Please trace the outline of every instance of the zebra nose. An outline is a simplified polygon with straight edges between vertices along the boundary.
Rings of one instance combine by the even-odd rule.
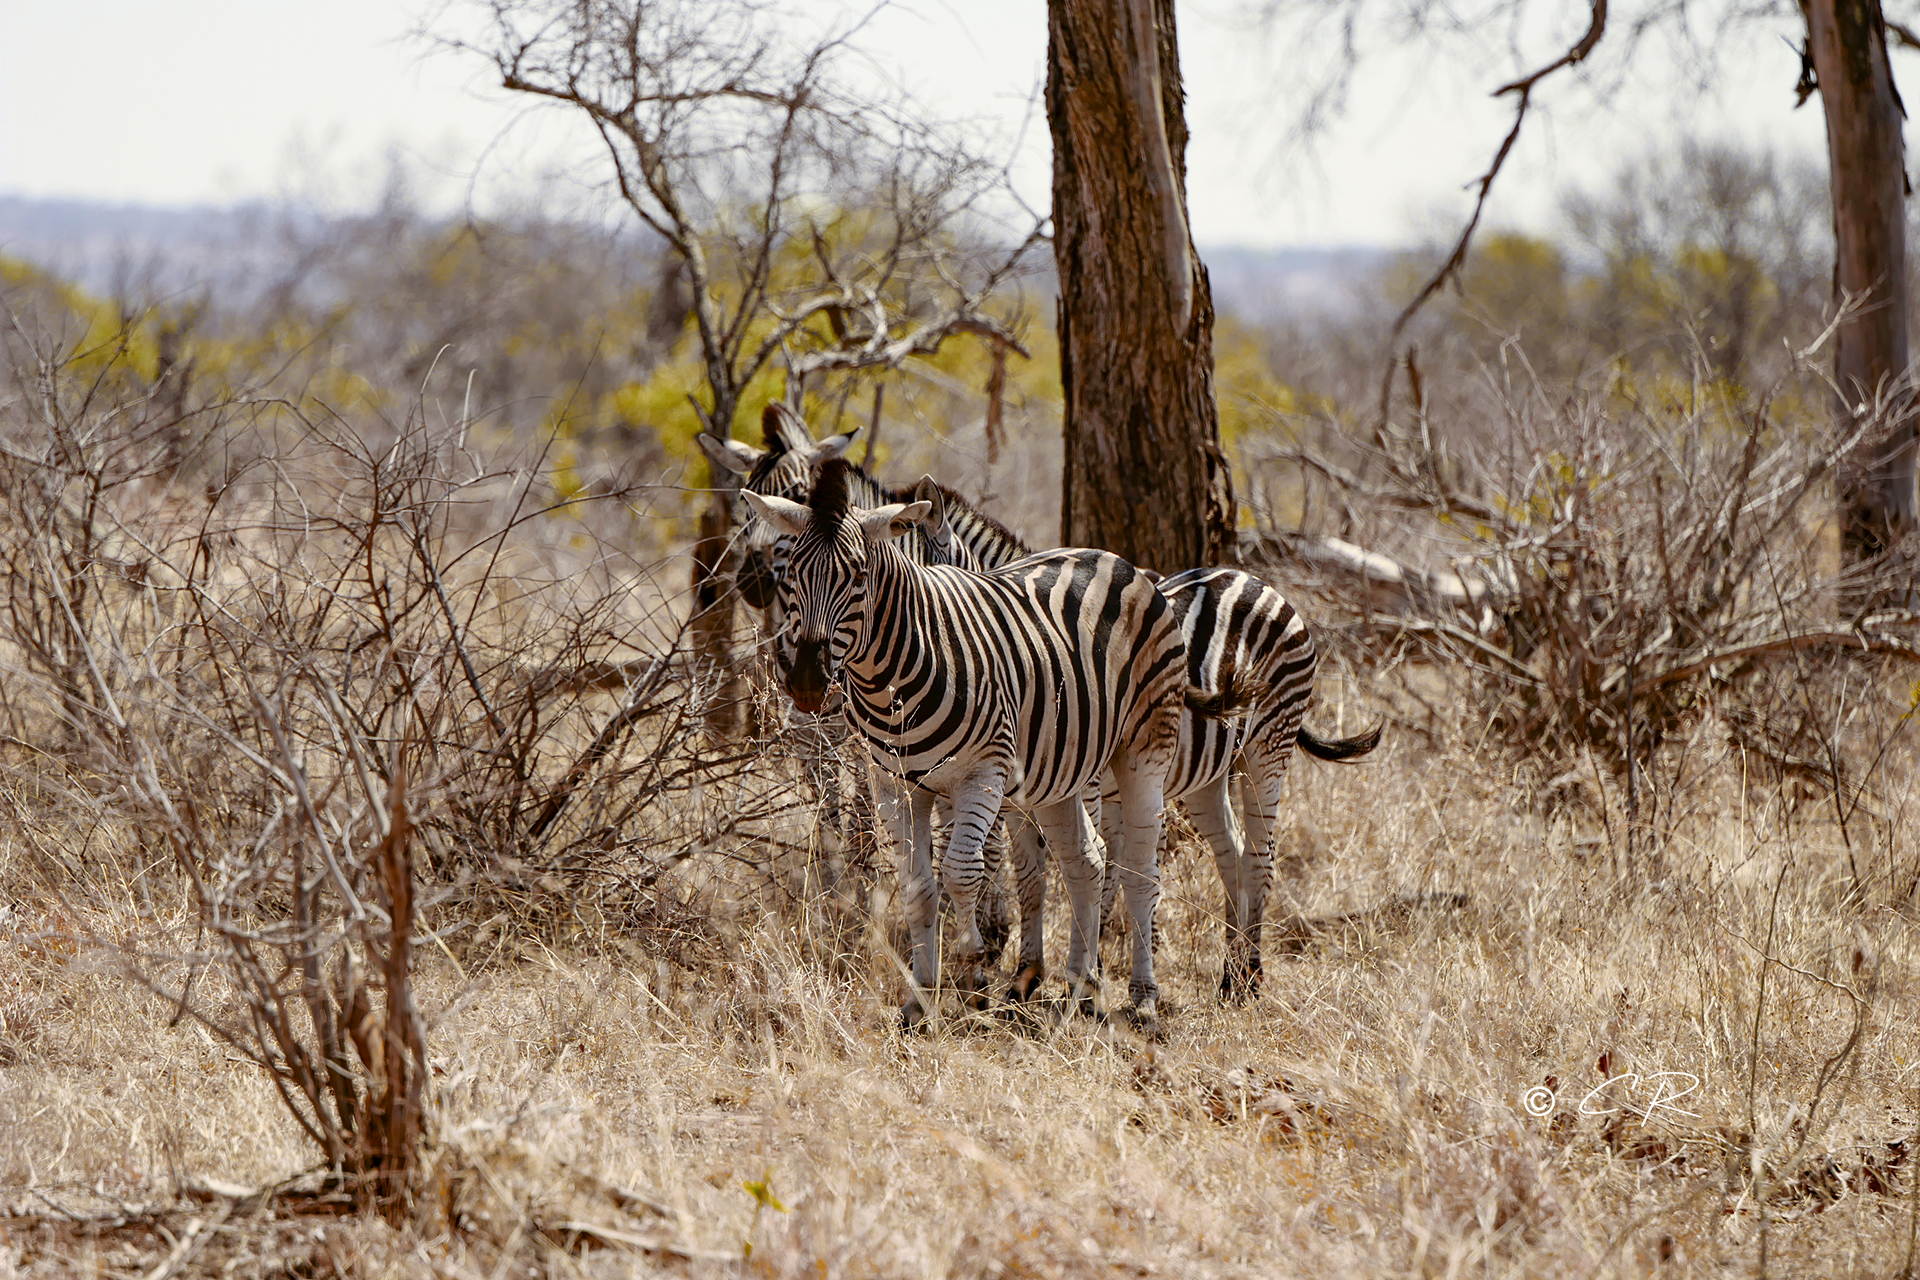
[[[825,701],[830,682],[826,670],[826,642],[814,640],[799,640],[796,646],[792,665],[786,676],[786,687],[798,709],[807,714],[816,714]]]

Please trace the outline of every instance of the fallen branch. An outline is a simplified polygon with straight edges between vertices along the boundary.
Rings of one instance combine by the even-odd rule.
[[[1321,570],[1329,570],[1358,580],[1367,589],[1369,606],[1379,612],[1432,616],[1436,606],[1467,615],[1482,630],[1492,630],[1508,592],[1483,578],[1471,579],[1458,573],[1427,571],[1407,564],[1391,556],[1330,536],[1313,538],[1297,535],[1275,535],[1273,541],[1282,543],[1289,554]]]
[[[1636,691],[1656,688],[1701,674],[1714,666],[1782,653],[1818,648],[1858,648],[1864,652],[1881,654],[1920,662],[1920,647],[1894,638],[1843,631],[1823,631],[1782,636],[1714,653],[1684,665],[1635,682]]]

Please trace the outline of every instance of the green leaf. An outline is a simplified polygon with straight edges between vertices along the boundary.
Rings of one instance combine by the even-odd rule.
[[[790,1212],[787,1207],[770,1191],[769,1180],[754,1182],[744,1182],[743,1187],[762,1205],[782,1213]]]

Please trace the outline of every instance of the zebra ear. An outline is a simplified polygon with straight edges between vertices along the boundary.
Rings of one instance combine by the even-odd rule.
[[[724,440],[702,431],[696,437],[696,443],[712,464],[735,474],[748,475],[765,453],[744,442],[730,439]]]
[[[830,436],[818,442],[818,461],[824,461],[831,458],[844,456],[853,443],[858,434],[858,427],[851,431]]]
[[[914,486],[912,497],[916,502],[928,504],[929,513],[924,523],[930,535],[942,538],[948,533],[945,511],[945,498],[939,487],[930,475],[924,475]]]
[[[756,515],[780,535],[799,536],[806,528],[811,516],[810,510],[805,506],[777,496],[765,496],[743,489],[742,496]]]
[[[923,500],[904,504],[889,504],[870,511],[860,513],[859,520],[863,534],[870,539],[891,539],[900,537],[914,528],[925,524],[931,511],[931,505]]]

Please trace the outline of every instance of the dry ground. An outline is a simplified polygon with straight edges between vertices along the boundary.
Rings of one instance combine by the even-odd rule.
[[[185,907],[48,894],[10,839],[0,882],[0,1276],[726,1274],[836,1276],[1167,1275],[1890,1275],[1911,1261],[1916,1196],[1905,1158],[1916,1131],[1916,925],[1903,897],[1920,862],[1908,821],[1846,846],[1819,794],[1763,783],[1761,763],[1702,738],[1668,838],[1627,862],[1617,796],[1562,781],[1557,808],[1485,752],[1428,749],[1403,732],[1362,767],[1298,764],[1282,839],[1297,853],[1269,919],[1337,920],[1284,956],[1271,946],[1265,994],[1242,1008],[1212,1000],[1220,948],[1212,862],[1180,834],[1163,904],[1164,1043],[1150,1046],[1117,1022],[951,1018],[928,1034],[903,1038],[890,1024],[899,981],[882,960],[830,965],[786,912],[731,919],[724,960],[675,965],[641,938],[561,950],[535,942],[423,948],[419,997],[430,1024],[435,1135],[420,1203],[399,1225],[351,1216],[296,1178],[313,1160],[261,1069],[148,998],[122,975],[122,944],[152,953],[188,944]]]

